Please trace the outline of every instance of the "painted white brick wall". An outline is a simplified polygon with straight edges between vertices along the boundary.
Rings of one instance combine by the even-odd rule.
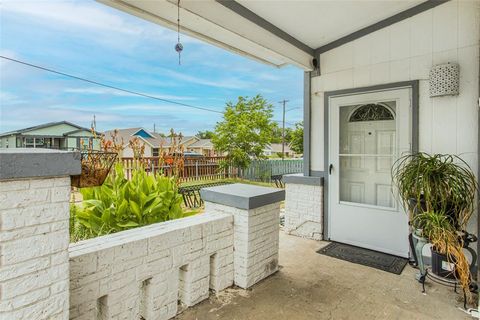
[[[213,212],[223,212],[234,216],[234,283],[241,288],[248,288],[263,279],[274,273],[278,270],[279,226],[280,202],[275,203],[248,210],[236,208],[205,201],[205,205],[206,211]]]
[[[0,319],[14,320],[19,319],[68,319],[68,282],[69,266],[68,262],[70,177],[58,177],[56,178],[41,178],[6,181],[0,181]]]
[[[322,221],[323,199],[323,188],[324,187],[292,183],[287,183],[286,186],[285,213],[285,222],[284,229],[287,233],[298,236],[316,240],[322,240]]]
[[[191,217],[148,226],[79,242],[70,246],[70,319],[142,319],[169,319],[177,314],[179,301],[186,306],[191,306],[207,298],[211,289],[219,291],[233,285],[233,219],[231,215],[213,212]]]

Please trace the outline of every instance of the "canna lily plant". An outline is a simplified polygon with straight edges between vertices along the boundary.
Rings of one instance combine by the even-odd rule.
[[[142,167],[133,170],[131,180],[126,180],[123,166],[117,162],[114,174],[110,175],[102,186],[93,188],[84,188],[80,190],[83,200],[81,206],[77,206],[74,211],[77,220],[84,232],[84,238],[88,238],[101,235],[112,233],[146,225],[184,217],[191,213],[184,213],[181,206],[182,196],[179,192],[175,178],[161,175],[148,175]]]

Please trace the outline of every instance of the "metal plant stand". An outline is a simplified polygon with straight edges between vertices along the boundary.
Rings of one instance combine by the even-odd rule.
[[[458,280],[454,278],[451,278],[453,279],[438,276],[433,273],[431,268],[427,267],[426,269],[425,267],[425,274],[422,281],[420,281],[422,284],[422,293],[426,293],[425,287],[425,283],[426,279],[429,279],[434,282],[448,287],[454,288],[454,292],[457,293],[457,288],[460,284]],[[467,309],[467,302],[465,289],[462,288],[463,295],[464,299],[463,305],[465,310]]]
[[[418,235],[413,230],[412,235],[414,240],[416,257],[417,257],[417,262],[419,270],[419,273],[416,274],[416,280],[417,280],[422,283],[424,282],[426,274],[426,270],[422,254],[424,246],[428,244],[428,240]]]

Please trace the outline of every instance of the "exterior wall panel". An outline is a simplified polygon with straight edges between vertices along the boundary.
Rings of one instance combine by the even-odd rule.
[[[434,8],[324,53],[320,55],[321,76],[312,81],[312,137],[311,162],[313,171],[325,171],[324,150],[329,146],[325,144],[323,132],[324,120],[324,92],[329,91],[419,79],[419,150],[431,153],[450,153],[461,155],[476,173],[478,165],[478,97],[480,21],[480,3],[475,1],[450,1]],[[460,94],[456,96],[429,98],[429,72],[432,65],[452,62],[460,64]]]

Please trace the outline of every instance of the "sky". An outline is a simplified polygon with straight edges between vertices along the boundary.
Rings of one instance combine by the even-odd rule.
[[[178,38],[176,32],[90,0],[66,1],[44,1],[0,0],[0,55],[9,57],[110,85],[174,101],[221,111],[229,101],[235,102],[238,96],[254,96],[261,93],[275,108],[274,120],[282,120],[280,100],[287,99],[287,127],[302,120],[303,90],[303,71],[293,66],[278,68],[262,64],[184,35],[180,36],[184,47],[181,58],[182,64],[178,66],[178,54],[173,50]],[[95,113],[98,132],[117,128],[142,127],[152,131],[155,123],[158,132],[168,132],[171,127],[185,135],[195,134],[200,130],[212,130],[221,117],[220,113],[208,112],[141,97],[79,81],[0,59],[0,133],[54,121],[69,121],[88,128]]]

